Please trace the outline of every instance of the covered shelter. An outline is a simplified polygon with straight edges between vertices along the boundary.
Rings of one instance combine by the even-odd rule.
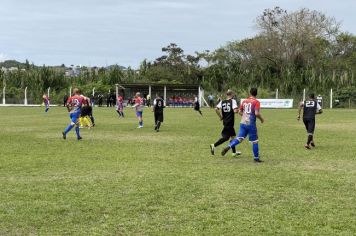
[[[158,93],[165,101],[168,106],[172,106],[172,102],[178,99],[191,101],[196,95],[201,105],[207,104],[204,98],[204,91],[200,85],[196,84],[174,84],[152,83],[121,83],[116,85],[116,95],[120,94],[123,95],[124,99],[127,100],[134,97],[136,92],[140,92],[145,99],[148,94],[149,96],[151,104],[154,98]],[[173,103],[176,105],[176,102]]]

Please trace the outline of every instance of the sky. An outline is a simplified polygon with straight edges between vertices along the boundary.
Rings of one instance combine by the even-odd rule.
[[[161,48],[172,42],[183,48],[186,54],[192,54],[196,51],[212,50],[216,49],[230,41],[239,40],[256,35],[257,31],[254,26],[256,17],[262,13],[264,9],[278,6],[289,11],[294,11],[304,7],[322,12],[337,19],[343,25],[341,30],[356,34],[356,0],[206,0],[0,0],[0,61],[11,59],[22,61],[27,59],[37,65],[59,65],[63,64],[68,65],[102,66],[116,64],[137,68],[144,59],[153,60],[162,55]]]

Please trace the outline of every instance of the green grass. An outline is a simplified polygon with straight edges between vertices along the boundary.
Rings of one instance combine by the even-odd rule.
[[[244,154],[237,158],[219,156],[222,146],[217,149],[218,155],[211,156],[208,146],[220,137],[221,124],[212,110],[205,109],[203,119],[191,109],[166,109],[165,120],[160,133],[153,132],[153,115],[147,108],[144,113],[145,125],[144,129],[136,129],[137,123],[132,110],[126,108],[127,118],[118,119],[114,109],[98,108],[94,110],[97,126],[91,130],[82,130],[83,141],[77,142],[73,130],[65,141],[61,137],[61,132],[70,121],[64,108],[53,108],[45,115],[42,108],[0,108],[0,235],[226,235],[356,235],[356,139],[355,110],[327,110],[317,119],[316,148],[310,151],[302,149],[307,135],[301,122],[296,121],[296,110],[262,110],[266,121],[263,125],[259,124],[260,148],[264,164],[254,164],[250,144],[246,142],[237,147]]]

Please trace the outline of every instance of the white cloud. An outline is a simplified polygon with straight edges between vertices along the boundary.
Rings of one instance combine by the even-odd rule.
[[[9,59],[7,55],[3,53],[0,53],[0,62],[2,62]]]

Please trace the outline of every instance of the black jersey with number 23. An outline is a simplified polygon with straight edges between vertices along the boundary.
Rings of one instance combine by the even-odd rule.
[[[316,100],[305,100],[303,106],[303,118],[306,119],[315,119],[315,116],[318,109],[318,104]]]

